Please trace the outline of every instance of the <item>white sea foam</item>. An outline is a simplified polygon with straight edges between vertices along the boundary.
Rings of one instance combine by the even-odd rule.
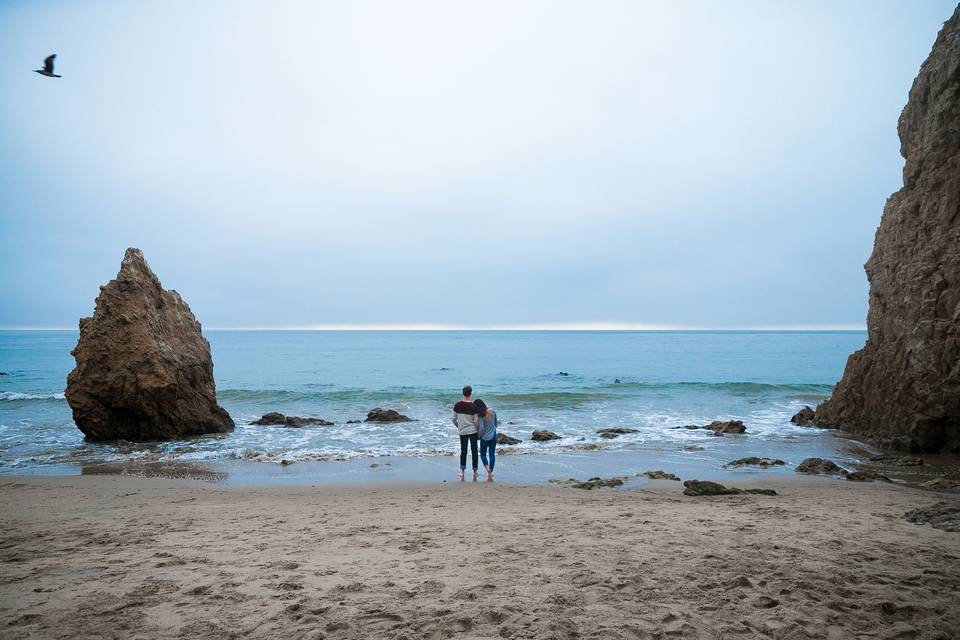
[[[65,400],[65,396],[63,392],[55,393],[26,393],[5,391],[7,392],[0,392],[0,401],[17,401],[40,400]]]

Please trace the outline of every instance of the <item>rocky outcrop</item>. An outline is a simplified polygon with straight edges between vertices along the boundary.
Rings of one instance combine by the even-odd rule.
[[[621,435],[636,433],[639,431],[635,429],[625,428],[607,428],[603,429],[597,430],[597,434],[602,438],[607,439],[613,439],[618,437]]]
[[[757,466],[765,468],[772,466],[785,465],[784,460],[755,457],[746,457],[726,463],[725,467],[753,466]]]
[[[714,421],[707,425],[687,425],[672,428],[676,429],[701,430],[710,430],[716,435],[721,435],[726,433],[735,434],[741,434],[746,432],[746,428],[743,422],[738,420],[731,420],[729,421]]]
[[[808,406],[805,406],[792,417],[790,422],[799,426],[806,426],[814,423],[815,415],[814,409]]]
[[[742,489],[734,487],[727,487],[721,484],[709,481],[693,480],[683,481],[684,491],[684,495],[691,496],[706,496],[729,495],[745,494],[770,495],[770,496],[777,495],[776,491],[769,489]]]
[[[660,470],[644,471],[642,475],[650,479],[658,480],[657,479],[676,481],[678,481],[681,479],[674,474]]]
[[[887,200],[871,256],[865,266],[870,288],[866,346],[849,357],[844,373],[829,399],[817,408],[815,420],[818,425],[837,426],[892,448],[929,452],[960,449],[960,6],[940,32],[911,89],[897,127],[904,159],[903,187]]]
[[[66,397],[72,410],[75,423],[88,440],[165,440],[233,430],[235,424],[225,410],[217,404],[209,343],[201,334],[201,326],[177,292],[165,290],[147,264],[140,249],[131,248],[126,251],[117,278],[100,288],[93,317],[80,319],[80,337],[72,353],[77,365],[67,378]]]
[[[847,475],[848,471],[837,465],[832,460],[817,458],[807,458],[795,467],[794,471],[802,473],[826,475]]]
[[[606,479],[598,477],[595,477],[582,481],[572,478],[568,480],[550,480],[552,483],[574,488],[585,490],[591,490],[599,488],[613,488],[621,486],[631,478],[627,477],[617,477]]]
[[[392,409],[383,409],[378,407],[373,409],[368,412],[365,422],[384,423],[410,422],[412,420],[408,417]]]
[[[334,423],[320,418],[307,418],[295,416],[287,416],[279,412],[269,412],[257,420],[252,422],[253,425],[282,425],[297,428],[310,425],[329,426],[334,425]]]
[[[521,444],[522,440],[515,438],[509,436],[503,433],[497,432],[497,445],[512,445]]]
[[[531,440],[537,442],[542,442],[556,440],[560,439],[560,436],[550,431],[546,430],[537,430],[532,432]]]

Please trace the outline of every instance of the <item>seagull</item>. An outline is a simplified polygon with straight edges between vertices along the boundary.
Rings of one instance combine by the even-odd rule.
[[[44,59],[44,65],[43,69],[34,70],[35,72],[48,77],[58,78],[63,77],[54,73],[54,61],[56,57],[56,54],[52,54]]]

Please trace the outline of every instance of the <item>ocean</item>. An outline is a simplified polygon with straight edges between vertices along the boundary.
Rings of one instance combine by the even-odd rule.
[[[790,463],[815,455],[850,461],[847,440],[830,431],[792,425],[788,419],[805,404],[814,406],[827,396],[841,375],[847,356],[866,342],[863,331],[204,331],[211,345],[219,400],[238,424],[233,433],[164,443],[87,443],[76,428],[63,393],[77,331],[0,331],[0,396],[0,473],[81,473],[91,465],[105,462],[156,461],[209,464],[231,470],[232,476],[368,479],[370,472],[406,459],[404,479],[446,476],[457,464],[448,457],[459,447],[449,414],[465,383],[499,414],[501,432],[525,440],[518,446],[501,449],[501,477],[540,480],[577,473],[637,472],[647,468],[696,468],[719,475],[728,460],[749,455],[778,457]],[[335,421],[336,425],[295,428],[249,424],[268,411]],[[743,419],[748,433],[715,437],[708,432],[676,428],[719,419]],[[373,407],[394,408],[415,421],[388,425],[357,422]],[[623,427],[638,430],[611,441],[600,438],[597,429]],[[550,443],[530,442],[533,429],[549,429],[562,437]],[[349,461],[353,464],[316,466],[331,461]]]

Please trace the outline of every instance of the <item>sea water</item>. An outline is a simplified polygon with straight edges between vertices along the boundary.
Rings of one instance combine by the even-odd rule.
[[[338,468],[365,468],[402,457],[417,459],[431,468],[456,466],[448,457],[460,447],[451,420],[451,408],[466,383],[499,415],[501,432],[524,441],[500,452],[533,455],[529,464],[514,456],[503,466],[527,478],[528,469],[566,460],[555,473],[637,469],[691,465],[718,470],[730,459],[751,455],[773,456],[794,463],[809,455],[847,457],[834,432],[790,424],[790,417],[804,405],[815,405],[827,396],[841,375],[847,356],[865,343],[863,331],[205,331],[212,350],[218,399],[238,425],[232,433],[161,443],[87,443],[74,424],[64,393],[77,331],[0,331],[0,409],[0,473],[59,473],[106,461],[149,461],[229,463],[232,469],[248,468],[254,476],[289,462],[359,460],[352,466],[327,466],[323,473],[336,476]],[[336,425],[295,428],[250,424],[268,411],[331,420]],[[748,426],[744,436],[717,436],[682,426],[736,418]],[[373,407],[392,408],[412,418],[411,422],[383,425],[361,421]],[[613,440],[602,439],[596,431],[614,426],[638,430]],[[553,430],[561,439],[544,443],[529,441],[533,429]]]

